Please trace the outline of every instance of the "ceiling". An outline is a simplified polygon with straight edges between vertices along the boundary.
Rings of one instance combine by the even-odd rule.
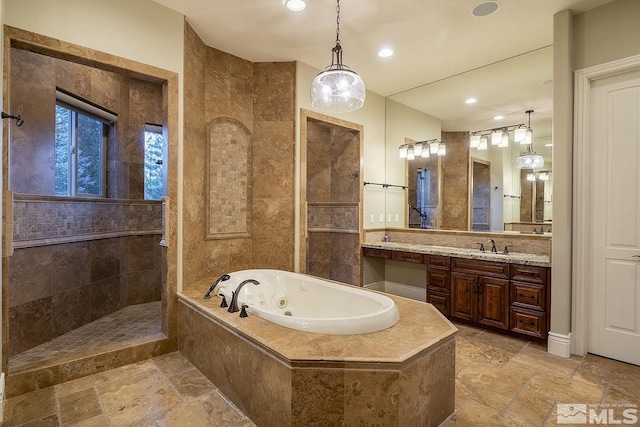
[[[344,53],[344,63],[360,74],[368,90],[384,96],[397,95],[391,98],[441,119],[443,130],[456,131],[497,127],[490,122],[495,114],[504,114],[503,124],[523,123],[526,119],[525,111],[533,108],[532,125],[537,136],[550,133],[552,85],[541,85],[552,77],[553,14],[566,9],[581,12],[609,3],[613,0],[501,0],[499,9],[489,16],[477,17],[471,13],[473,8],[486,0],[343,0],[340,4],[340,38]],[[307,0],[307,8],[301,12],[290,12],[283,4],[283,0],[153,0],[158,3],[181,13],[207,45],[251,61],[300,61],[320,70],[329,65],[336,35],[336,0]],[[395,53],[391,58],[379,58],[376,53],[383,47],[391,47]],[[464,100],[470,96],[477,97],[478,103],[466,106]]]

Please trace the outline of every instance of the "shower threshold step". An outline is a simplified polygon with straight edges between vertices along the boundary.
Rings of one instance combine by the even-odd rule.
[[[120,349],[166,338],[161,330],[162,318],[162,310],[161,301],[129,306],[94,321],[17,355],[10,357],[9,362],[9,374],[13,375],[28,371],[71,361]]]

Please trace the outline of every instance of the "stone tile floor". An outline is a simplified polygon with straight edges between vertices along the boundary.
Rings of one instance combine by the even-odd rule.
[[[459,331],[456,341],[456,410],[442,426],[556,426],[556,403],[640,405],[640,367],[626,364],[595,356],[563,358],[548,354],[544,346],[459,324]],[[197,370],[178,352],[145,361],[12,398],[6,401],[4,426],[14,425],[37,426],[73,425],[80,426],[253,426],[252,422],[241,413]]]

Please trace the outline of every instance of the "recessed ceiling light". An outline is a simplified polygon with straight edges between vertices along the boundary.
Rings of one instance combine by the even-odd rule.
[[[497,115],[492,119],[496,120],[500,120],[504,119],[504,116],[500,115]]]
[[[385,58],[388,57],[392,56],[394,53],[395,52],[391,49],[387,48],[383,48],[378,52],[378,56]]]
[[[552,79],[547,79],[549,80],[546,80],[540,83],[543,85],[547,86],[552,85],[553,81]]]
[[[553,143],[549,143],[544,145],[547,147],[552,147],[553,145]]]
[[[304,0],[285,0],[284,3],[289,10],[296,12],[301,11],[305,9],[306,5]]]
[[[477,100],[476,99],[471,97],[471,98],[466,99],[465,102],[467,104],[473,104],[477,102]]]
[[[472,14],[477,17],[483,17],[492,14],[497,11],[500,5],[498,1],[486,1],[475,6],[472,10]]]

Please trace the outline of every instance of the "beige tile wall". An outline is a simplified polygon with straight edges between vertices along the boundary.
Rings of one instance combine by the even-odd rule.
[[[183,283],[186,290],[198,279],[216,277],[227,272],[251,268],[272,268],[292,270],[294,251],[294,199],[295,63],[253,63],[206,46],[187,23],[185,30],[184,119],[184,170],[184,206]],[[227,201],[232,204],[243,205],[242,196],[250,197],[250,237],[242,238],[234,237],[212,240],[206,238],[206,176],[208,152],[206,129],[211,122],[223,118],[240,124],[250,132],[250,178],[245,191],[234,192],[239,199]],[[233,212],[220,224],[210,224],[222,233],[237,230],[237,222],[243,214]],[[228,179],[240,173],[241,162],[227,162],[222,170],[215,171]],[[224,194],[224,188],[211,188],[207,200],[217,209],[221,209],[219,194]]]
[[[468,226],[469,209],[468,205],[469,171],[469,155],[468,132],[442,132],[441,139],[446,142],[446,147],[447,151],[446,156],[441,158],[442,174],[441,211],[440,228],[447,230],[466,230]]]

